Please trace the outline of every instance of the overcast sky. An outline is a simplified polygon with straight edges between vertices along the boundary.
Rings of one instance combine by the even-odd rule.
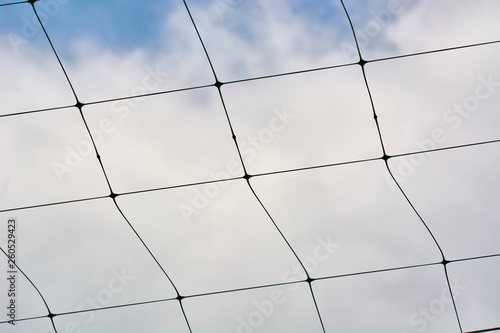
[[[500,40],[500,3],[494,1],[344,0],[345,7],[354,27],[361,56],[367,63],[362,67],[349,21],[340,0],[186,0],[189,11],[181,0],[119,1],[41,0],[35,3],[38,19],[29,3],[0,2],[0,247],[7,252],[8,219],[16,220],[16,320],[12,326],[4,312],[0,316],[0,332],[242,332],[407,332],[461,333],[500,327],[500,238],[500,157],[500,43],[486,43]],[[0,305],[4,310],[10,301],[6,256],[1,256]]]

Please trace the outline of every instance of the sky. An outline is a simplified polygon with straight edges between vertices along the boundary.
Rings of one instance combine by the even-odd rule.
[[[472,332],[500,332],[500,291],[497,277],[500,272],[500,186],[499,171],[500,127],[500,23],[500,3],[492,0],[376,0],[186,0],[114,1],[42,0],[31,3],[0,0],[0,249],[0,277],[0,332],[201,332],[325,332],[463,333]],[[8,268],[9,247],[17,265]]]

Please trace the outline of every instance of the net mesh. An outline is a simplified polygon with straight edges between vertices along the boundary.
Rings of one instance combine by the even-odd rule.
[[[43,30],[41,36],[48,41],[54,58],[61,69],[67,84],[77,103],[43,106],[27,110],[12,109],[7,106],[0,117],[0,121],[9,126],[21,117],[33,117],[33,124],[29,127],[36,133],[36,124],[46,118],[35,118],[51,113],[58,118],[71,107],[77,107],[79,119],[76,119],[84,125],[85,135],[90,140],[84,145],[82,143],[81,150],[86,150],[88,157],[84,159],[96,161],[102,177],[99,178],[103,185],[105,182],[107,195],[70,196],[64,200],[53,200],[49,194],[46,201],[34,203],[36,200],[29,200],[29,193],[24,194],[30,204],[18,205],[15,200],[3,206],[1,212],[6,218],[17,221],[18,252],[23,248],[32,246],[23,240],[24,217],[17,218],[21,212],[46,212],[62,205],[81,204],[83,209],[92,209],[89,205],[97,200],[112,198],[112,210],[108,206],[101,207],[104,219],[124,221],[141,246],[135,246],[133,252],[140,247],[148,253],[149,258],[140,260],[152,260],[174,289],[170,296],[145,295],[146,301],[120,302],[117,304],[105,302],[106,295],[115,295],[113,288],[118,289],[110,284],[107,287],[111,292],[98,293],[97,299],[103,301],[91,306],[74,307],[54,306],[50,300],[55,298],[46,296],[54,289],[46,288],[47,282],[41,282],[44,288],[39,287],[38,280],[44,275],[43,263],[37,265],[29,262],[30,267],[25,267],[24,262],[28,263],[26,258],[21,258],[20,261],[11,261],[16,266],[5,272],[18,271],[17,279],[25,279],[36,292],[25,292],[29,296],[42,301],[47,313],[45,315],[18,317],[15,321],[19,325],[37,324],[42,320],[50,320],[52,330],[57,332],[69,332],[84,328],[65,323],[60,318],[78,317],[82,320],[86,315],[89,322],[93,321],[94,312],[97,317],[107,317],[107,309],[128,309],[137,306],[136,311],[162,316],[153,306],[163,303],[172,305],[171,314],[181,312],[182,320],[179,327],[185,327],[185,332],[203,332],[204,329],[211,330],[200,324],[205,322],[199,318],[210,312],[208,308],[217,308],[220,311],[216,313],[231,312],[228,310],[220,310],[220,302],[240,302],[249,304],[249,312],[229,318],[232,331],[251,332],[265,329],[268,318],[272,318],[285,296],[281,290],[294,290],[285,292],[286,299],[298,298],[308,306],[314,323],[310,328],[313,331],[331,332],[339,329],[351,332],[349,326],[338,326],[348,316],[332,304],[338,302],[338,306],[349,306],[350,303],[340,296],[342,288],[360,288],[361,301],[354,303],[353,313],[367,306],[372,308],[377,306],[369,303],[373,289],[387,296],[388,291],[383,287],[386,282],[389,285],[398,283],[398,281],[405,281],[407,273],[413,276],[420,277],[418,272],[429,272],[429,275],[423,278],[438,284],[444,276],[444,290],[438,290],[436,298],[414,301],[421,306],[412,309],[415,311],[400,316],[406,321],[406,326],[401,326],[398,331],[431,331],[434,323],[450,320],[452,323],[447,327],[455,327],[456,332],[490,332],[500,330],[500,326],[493,324],[485,318],[485,324],[473,331],[463,324],[463,316],[466,316],[470,308],[465,302],[461,310],[458,301],[461,297],[460,282],[455,282],[448,268],[451,265],[466,264],[471,266],[464,266],[474,272],[482,272],[480,267],[474,268],[474,263],[484,261],[491,263],[491,267],[498,267],[498,253],[493,245],[489,248],[492,251],[486,254],[479,251],[477,255],[470,255],[468,252],[457,255],[448,255],[435,230],[440,234],[442,228],[428,222],[435,218],[424,209],[424,214],[418,207],[425,207],[426,204],[432,205],[433,191],[432,186],[420,192],[410,185],[410,176],[418,179],[418,175],[412,175],[422,159],[429,159],[426,165],[443,161],[443,163],[455,153],[469,156],[469,150],[484,149],[484,154],[475,155],[471,152],[470,159],[495,156],[500,140],[495,138],[476,140],[474,137],[467,142],[461,141],[445,142],[446,145],[438,144],[446,140],[438,140],[445,137],[445,133],[433,132],[430,134],[433,141],[423,140],[421,149],[410,151],[408,146],[400,150],[392,148],[387,149],[386,137],[392,140],[390,132],[392,129],[382,120],[386,116],[385,111],[379,111],[378,102],[386,96],[382,96],[379,82],[375,81],[380,72],[391,68],[403,68],[404,66],[411,66],[411,59],[428,57],[430,63],[433,58],[431,56],[440,54],[451,62],[456,52],[481,52],[480,50],[491,48],[493,54],[495,50],[493,49],[499,42],[498,39],[433,49],[428,51],[399,54],[390,57],[368,57],[365,54],[377,54],[376,44],[370,34],[377,35],[380,33],[373,29],[384,27],[384,17],[381,17],[380,21],[369,21],[373,26],[365,25],[364,29],[356,28],[355,20],[362,22],[366,19],[360,16],[362,11],[357,6],[361,6],[361,3],[340,2],[338,5],[343,11],[334,14],[347,20],[355,44],[342,43],[336,47],[344,48],[344,62],[333,66],[319,66],[298,71],[279,72],[275,74],[253,75],[250,70],[245,71],[244,68],[237,69],[238,74],[233,79],[225,80],[223,78],[228,76],[227,73],[219,74],[220,59],[214,60],[220,54],[214,49],[213,36],[204,36],[202,29],[204,17],[194,15],[193,10],[201,4],[193,0],[193,2],[185,1],[182,3],[182,10],[188,15],[191,26],[182,26],[180,29],[192,29],[202,49],[215,84],[196,84],[185,88],[159,89],[159,91],[149,91],[147,88],[156,84],[153,82],[156,76],[160,81],[162,73],[158,68],[147,68],[151,81],[141,81],[140,89],[129,89],[131,96],[83,100],[82,95],[89,96],[87,92],[80,92],[79,85],[74,83],[74,78],[82,73],[77,73],[72,62],[65,62],[61,54],[67,51],[55,46],[58,44],[52,41],[59,38],[57,30],[46,29],[52,23],[47,19],[47,8],[52,8],[51,4],[58,3],[58,15],[65,16],[63,2],[47,1],[44,6],[40,6],[40,2],[30,1],[32,13]],[[329,182],[330,176],[327,171],[331,169],[346,171],[343,175],[340,171],[335,185],[343,188],[355,187],[348,179],[356,175],[349,172],[358,172],[356,168],[367,168],[359,174],[369,171],[374,164],[378,168],[366,180],[368,183],[373,176],[389,187],[384,188],[382,195],[387,193],[397,196],[400,204],[412,211],[411,219],[416,219],[415,228],[424,228],[431,241],[424,243],[426,246],[434,246],[440,254],[431,259],[416,260],[415,263],[397,266],[390,264],[373,266],[374,268],[357,268],[355,264],[350,272],[349,270],[333,274],[335,268],[322,270],[318,268],[320,265],[336,265],[328,261],[324,264],[319,251],[314,252],[315,257],[311,257],[313,250],[321,248],[326,257],[329,253],[345,247],[348,251],[349,247],[343,243],[332,242],[326,234],[323,239],[319,238],[309,247],[301,243],[299,235],[310,238],[310,235],[316,233],[311,231],[314,226],[312,222],[308,229],[308,223],[304,223],[299,227],[281,222],[290,216],[285,214],[298,215],[300,218],[307,218],[307,212],[302,206],[308,206],[310,203],[300,201],[308,199],[299,195],[296,196],[297,203],[291,201],[286,206],[285,213],[276,206],[280,196],[288,199],[286,191],[295,191],[293,185],[296,178],[287,178],[287,177],[304,177],[306,186],[294,192],[307,191],[308,181],[317,182],[313,177],[308,178],[308,172],[317,172],[319,179]],[[210,99],[204,95],[204,89],[218,89],[215,98],[223,109],[223,117],[219,116],[224,122],[229,135],[222,135],[220,140],[224,140],[224,146],[236,152],[235,159],[228,164],[226,169],[212,175],[211,179],[193,177],[193,181],[184,181],[185,178],[166,175],[172,185],[154,185],[155,178],[149,184],[154,184],[147,187],[133,188],[133,186],[127,186],[127,182],[119,179],[122,176],[125,178],[144,177],[148,179],[148,175],[136,175],[133,171],[127,171],[127,166],[120,165],[117,169],[110,161],[109,154],[114,154],[114,150],[101,146],[101,141],[114,139],[103,139],[107,128],[112,128],[105,123],[100,123],[101,133],[92,129],[100,125],[96,123],[98,107],[115,108],[115,110],[121,110],[123,117],[128,117],[128,112],[135,112],[136,104],[146,109],[150,99],[151,103],[163,103],[162,97],[169,101],[169,95],[185,96],[181,98],[190,98],[199,91],[201,98],[205,97],[212,103]],[[303,75],[322,75],[322,72],[333,77],[345,69],[345,75],[353,75],[354,71],[362,72],[359,86],[365,90],[359,95],[366,94],[371,109],[371,115],[368,112],[362,115],[367,119],[363,120],[357,118],[356,121],[365,121],[376,135],[378,142],[371,141],[370,144],[376,144],[381,152],[378,156],[369,156],[370,154],[359,154],[358,157],[345,158],[349,153],[339,153],[342,156],[337,160],[333,157],[329,163],[305,165],[285,158],[284,161],[290,161],[289,165],[283,163],[278,168],[268,168],[264,163],[253,162],[255,154],[264,154],[270,150],[272,154],[275,151],[265,144],[272,141],[273,146],[279,147],[281,128],[278,125],[279,120],[292,129],[294,122],[300,122],[302,115],[297,115],[296,121],[291,110],[277,108],[264,119],[264,126],[268,126],[266,130],[261,130],[252,143],[251,137],[246,137],[245,123],[251,123],[252,115],[242,116],[237,109],[243,103],[236,98],[238,90],[259,91],[261,93],[266,90],[265,86],[260,91],[259,82],[268,82],[287,90],[288,79]],[[246,200],[256,207],[260,217],[252,216],[252,220],[261,218],[268,222],[268,225],[259,230],[267,230],[276,234],[276,237],[271,240],[266,236],[255,236],[251,240],[259,240],[263,243],[282,242],[280,248],[276,247],[276,254],[271,253],[266,254],[271,262],[282,260],[287,263],[295,262],[296,266],[293,266],[297,274],[288,274],[295,278],[285,278],[283,281],[268,282],[273,279],[263,279],[264,283],[254,284],[249,279],[236,275],[226,277],[236,283],[227,283],[227,288],[221,288],[215,284],[206,290],[202,288],[188,289],[182,279],[187,279],[186,275],[169,270],[169,265],[163,264],[176,262],[173,259],[164,259],[165,256],[175,257],[178,254],[181,258],[183,254],[169,253],[162,253],[162,248],[150,241],[152,236],[144,231],[144,225],[148,224],[140,219],[155,219],[155,213],[151,213],[152,217],[142,213],[148,208],[136,208],[142,205],[148,207],[148,203],[156,200],[154,195],[174,190],[200,189],[195,193],[192,201],[179,201],[174,194],[164,197],[160,204],[173,207],[172,209],[178,211],[178,221],[195,229],[209,239],[212,231],[200,221],[218,218],[209,214],[203,215],[215,205],[215,210],[233,210],[233,207],[227,207],[227,203],[219,207],[214,202],[225,190],[227,193],[247,192]],[[243,6],[241,1],[216,1],[209,6],[221,18],[233,11],[242,10],[238,6]],[[63,178],[78,177],[77,171],[70,170],[71,165],[51,164],[58,177]],[[388,222],[384,227],[385,221],[380,221],[381,224],[375,228],[368,227],[354,232],[373,232],[375,236],[379,231],[381,235],[391,235],[391,231],[383,228],[402,226]],[[369,207],[336,207],[337,210],[347,210],[343,216],[349,223],[356,223],[348,216],[355,215],[354,210],[370,210]],[[264,293],[256,297],[257,301],[240,300],[237,295],[259,291]],[[198,129],[211,126],[210,119],[213,119],[212,113],[206,118],[200,118],[206,122],[199,127],[194,127],[194,132],[189,132],[184,140],[189,140],[189,135],[194,135]],[[137,134],[127,142],[137,142],[137,152],[148,151],[148,147],[140,145],[143,139]],[[127,246],[126,243],[116,242],[116,253],[109,254],[110,261],[121,253],[129,253],[119,246]],[[474,100],[468,97],[462,99],[466,110],[474,107],[475,101],[483,100],[479,97]],[[58,263],[63,271],[79,265],[76,258],[70,259],[75,262]],[[3,234],[2,253],[7,257],[10,255],[6,246],[9,232]],[[1,4],[0,11],[8,7],[25,6],[25,2]],[[253,250],[250,248],[262,245],[254,243],[230,244],[235,247],[249,245],[249,258]],[[92,242],[92,239],[72,239],[73,246],[81,246],[83,242]],[[456,125],[459,121],[465,121],[465,117],[460,118],[460,113],[450,113]],[[190,275],[205,274],[205,268],[196,269],[189,271]],[[377,327],[377,320],[370,323],[374,329],[395,330],[394,328]],[[288,315],[279,320],[293,322],[291,313],[295,313],[291,309]],[[495,165],[493,158],[484,161],[476,160],[477,164],[489,163],[489,165]],[[228,238],[224,238],[227,241],[231,239],[232,225],[226,225]],[[169,236],[165,236],[165,242],[171,242],[174,248],[177,241]],[[498,234],[492,236],[486,242],[498,243]],[[481,77],[478,82],[495,82],[493,78]],[[484,85],[480,93],[486,94],[493,86]],[[392,316],[397,317],[397,304],[387,322],[393,322]],[[335,197],[327,199],[326,205],[336,205]],[[90,281],[94,276],[92,272],[77,271],[86,275]],[[451,209],[461,211],[457,205],[467,206],[467,202],[457,203]],[[6,330],[9,328],[9,318],[1,319]],[[202,135],[217,137],[216,131],[211,130]],[[90,292],[87,291],[77,292],[81,300]],[[2,163],[9,164],[10,155],[4,155]],[[45,221],[37,221],[36,228],[44,228]],[[340,222],[328,220],[328,215],[323,217],[328,225]],[[493,225],[498,225],[498,209],[491,214],[497,218]],[[157,234],[168,233],[169,229],[158,229]],[[160,114],[152,114],[158,117],[158,122],[166,121]],[[242,218],[239,214],[232,212],[233,220]],[[116,271],[107,277],[115,275],[115,281],[121,281]],[[203,246],[192,244],[190,246],[203,251]],[[447,217],[444,213],[442,222],[452,224],[452,221],[446,221]],[[396,296],[390,302],[392,305],[399,303]],[[498,306],[498,298],[491,297],[491,301]],[[134,121],[139,121],[142,114],[133,116]],[[488,292],[492,295],[498,294],[498,288]],[[419,199],[423,195],[431,198],[430,201]],[[158,144],[167,147],[170,145],[169,141]],[[29,272],[37,270],[38,272],[34,278]],[[477,220],[485,219],[478,211]],[[47,215],[55,219],[58,212]],[[220,256],[231,256],[231,253],[223,252]],[[141,153],[130,158],[141,159]],[[205,203],[214,197],[207,209]],[[47,258],[47,261],[62,259],[55,255],[55,259]],[[210,151],[210,148],[200,143],[200,146]],[[256,275],[265,275],[266,272],[255,272]],[[257,263],[263,259],[261,256],[255,259]],[[349,195],[347,189],[340,194]],[[81,163],[76,160],[74,169]],[[436,178],[437,186],[443,185]],[[498,32],[498,26],[490,28]],[[6,188],[9,180],[3,180]],[[60,274],[56,272],[46,272],[46,274]],[[159,295],[166,295],[168,292],[159,292]],[[197,164],[186,155],[187,160]],[[20,301],[19,307],[22,308],[25,305]],[[196,123],[198,120],[193,117],[191,121]],[[453,234],[453,229],[448,229],[448,233]],[[113,243],[114,239],[108,239],[107,242]],[[100,89],[97,83],[93,89]],[[30,96],[16,97],[30,99]],[[360,202],[365,197],[360,194]],[[113,224],[102,228],[112,228]],[[182,290],[193,290],[192,292],[183,292]],[[271,326],[271,330],[281,326]],[[359,191],[370,190],[364,187]],[[271,162],[273,158],[265,155]],[[298,229],[296,234],[290,230]],[[241,26],[235,26],[237,29],[243,29]],[[255,228],[261,228],[256,222]],[[209,240],[205,246],[211,246]],[[373,25],[373,22],[378,22],[378,26]],[[306,92],[306,87],[299,87]],[[200,156],[205,156],[205,153],[200,152]],[[286,258],[279,255],[286,253]],[[101,254],[104,259],[108,254]],[[488,273],[494,274],[493,268]],[[61,288],[61,293],[68,289]],[[448,247],[449,240],[444,241]],[[397,212],[393,212],[395,216],[399,216]],[[324,246],[313,248],[319,244]],[[145,272],[146,276],[153,272]],[[239,283],[236,280],[241,279],[243,282]],[[315,161],[314,156],[311,156],[311,160]],[[363,318],[366,313],[361,311]],[[261,125],[252,128],[262,128]],[[97,238],[95,242],[103,241]],[[295,285],[300,292],[295,291]],[[167,132],[172,128],[166,127]],[[441,195],[436,188],[437,195]],[[495,204],[493,194],[493,208]],[[309,257],[303,253],[310,253]],[[470,291],[474,287],[468,286]],[[122,280],[126,273],[121,275]],[[7,232],[7,227],[2,232]],[[425,312],[426,307],[430,312]],[[29,331],[29,326],[24,326]],[[181,154],[174,156],[186,156]],[[453,240],[453,236],[447,236]],[[197,306],[204,310],[198,310]],[[432,157],[437,159],[431,161]],[[120,82],[115,83],[120,86]],[[404,136],[404,132],[399,133]],[[121,162],[126,163],[126,159]]]

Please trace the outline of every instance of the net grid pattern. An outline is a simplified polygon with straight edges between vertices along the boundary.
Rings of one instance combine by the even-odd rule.
[[[51,37],[44,27],[44,23],[37,11],[35,4],[38,0],[29,0],[30,3],[56,58],[77,101],[75,105],[63,105],[46,109],[33,110],[1,115],[0,120],[5,117],[14,117],[20,115],[52,111],[75,106],[79,109],[82,121],[92,142],[95,157],[98,161],[110,192],[109,196],[113,201],[116,209],[128,224],[149,254],[174,287],[177,297],[163,300],[150,301],[62,313],[54,313],[36,286],[22,270],[22,262],[17,268],[38,292],[48,311],[48,316],[18,319],[23,321],[49,317],[51,321],[54,331],[58,331],[54,322],[55,317],[71,314],[137,305],[177,300],[189,330],[192,331],[189,318],[184,309],[183,303],[186,299],[209,295],[221,294],[277,286],[284,286],[294,284],[299,282],[286,282],[262,286],[257,286],[191,295],[181,295],[173,281],[157,259],[148,245],[134,228],[118,204],[116,198],[122,195],[142,193],[189,186],[225,182],[239,179],[244,180],[265,213],[288,247],[288,249],[298,261],[307,275],[301,282],[308,283],[309,289],[323,332],[327,331],[311,284],[314,281],[366,274],[377,272],[404,270],[418,267],[442,265],[445,273],[447,286],[450,293],[455,314],[461,333],[476,333],[500,330],[500,327],[486,328],[482,330],[466,332],[462,330],[460,319],[455,303],[455,299],[452,289],[452,281],[448,278],[447,265],[451,262],[466,261],[500,256],[497,254],[452,260],[447,260],[436,238],[403,189],[400,185],[400,179],[395,175],[388,162],[391,158],[426,153],[460,149],[465,147],[486,145],[500,142],[500,140],[493,140],[441,148],[435,148],[417,152],[405,152],[391,156],[385,153],[383,134],[378,122],[377,111],[372,98],[372,94],[365,70],[365,66],[370,63],[381,62],[388,62],[398,59],[468,48],[478,48],[487,45],[500,43],[500,41],[494,41],[389,57],[370,60],[364,60],[359,41],[348,11],[342,0],[340,1],[350,25],[356,46],[356,53],[360,60],[356,62],[306,70],[223,82],[219,80],[211,59],[210,55],[198,30],[197,24],[191,13],[190,8],[185,0],[183,2],[192,24],[202,46],[215,80],[214,85],[205,85],[159,92],[149,93],[128,97],[110,99],[85,103],[79,102],[77,89],[75,89],[57,52],[51,41]],[[355,273],[338,276],[328,276],[317,278],[311,277],[303,261],[273,219],[267,208],[254,190],[250,180],[256,177],[281,174],[311,169],[316,169],[334,166],[354,164],[384,160],[388,173],[400,192],[423,224],[439,249],[443,258],[440,262]],[[253,81],[277,77],[292,76],[296,74],[358,65],[362,69],[365,88],[368,93],[375,123],[383,153],[379,158],[355,160],[345,162],[254,174],[247,172],[241,149],[226,106],[221,88],[235,83]],[[213,86],[217,87],[234,144],[237,150],[244,175],[240,177],[229,177],[225,179],[208,181],[119,193],[113,191],[107,172],[101,160],[101,154],[82,110],[84,106],[113,101],[119,101],[156,95],[171,94],[182,91],[189,91]],[[57,205],[64,203],[88,201],[106,197],[91,197],[87,198],[22,207],[9,208],[0,212],[14,212],[20,210]],[[15,2],[1,6],[12,6],[26,2]],[[3,253],[7,258],[7,249],[1,249]]]

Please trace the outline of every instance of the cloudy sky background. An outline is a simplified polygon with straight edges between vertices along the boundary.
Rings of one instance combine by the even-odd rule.
[[[499,152],[500,129],[500,47],[497,43],[404,57],[400,56],[500,40],[500,4],[494,1],[345,1],[364,60],[376,60],[364,66],[386,153],[392,157],[387,162],[400,187],[392,179],[382,158],[383,151],[351,28],[340,1],[254,1],[244,0],[186,1],[212,64],[216,78],[183,1],[114,1],[40,0],[34,5],[63,67],[55,55],[29,3],[0,6],[0,243],[6,249],[7,219],[14,217],[18,224],[18,265],[44,298],[22,274],[18,274],[18,319],[27,319],[10,326],[4,314],[0,320],[1,332],[302,332],[466,332],[499,327],[500,295],[497,279],[500,269]],[[6,278],[0,278],[0,302],[8,303]],[[459,319],[449,298],[447,276],[451,286]],[[108,180],[94,151],[93,139]],[[84,105],[80,114],[75,96]],[[107,181],[117,197],[113,202]],[[444,268],[441,255],[451,262]],[[215,81],[224,82],[219,93]],[[247,184],[243,169],[252,177]]]

